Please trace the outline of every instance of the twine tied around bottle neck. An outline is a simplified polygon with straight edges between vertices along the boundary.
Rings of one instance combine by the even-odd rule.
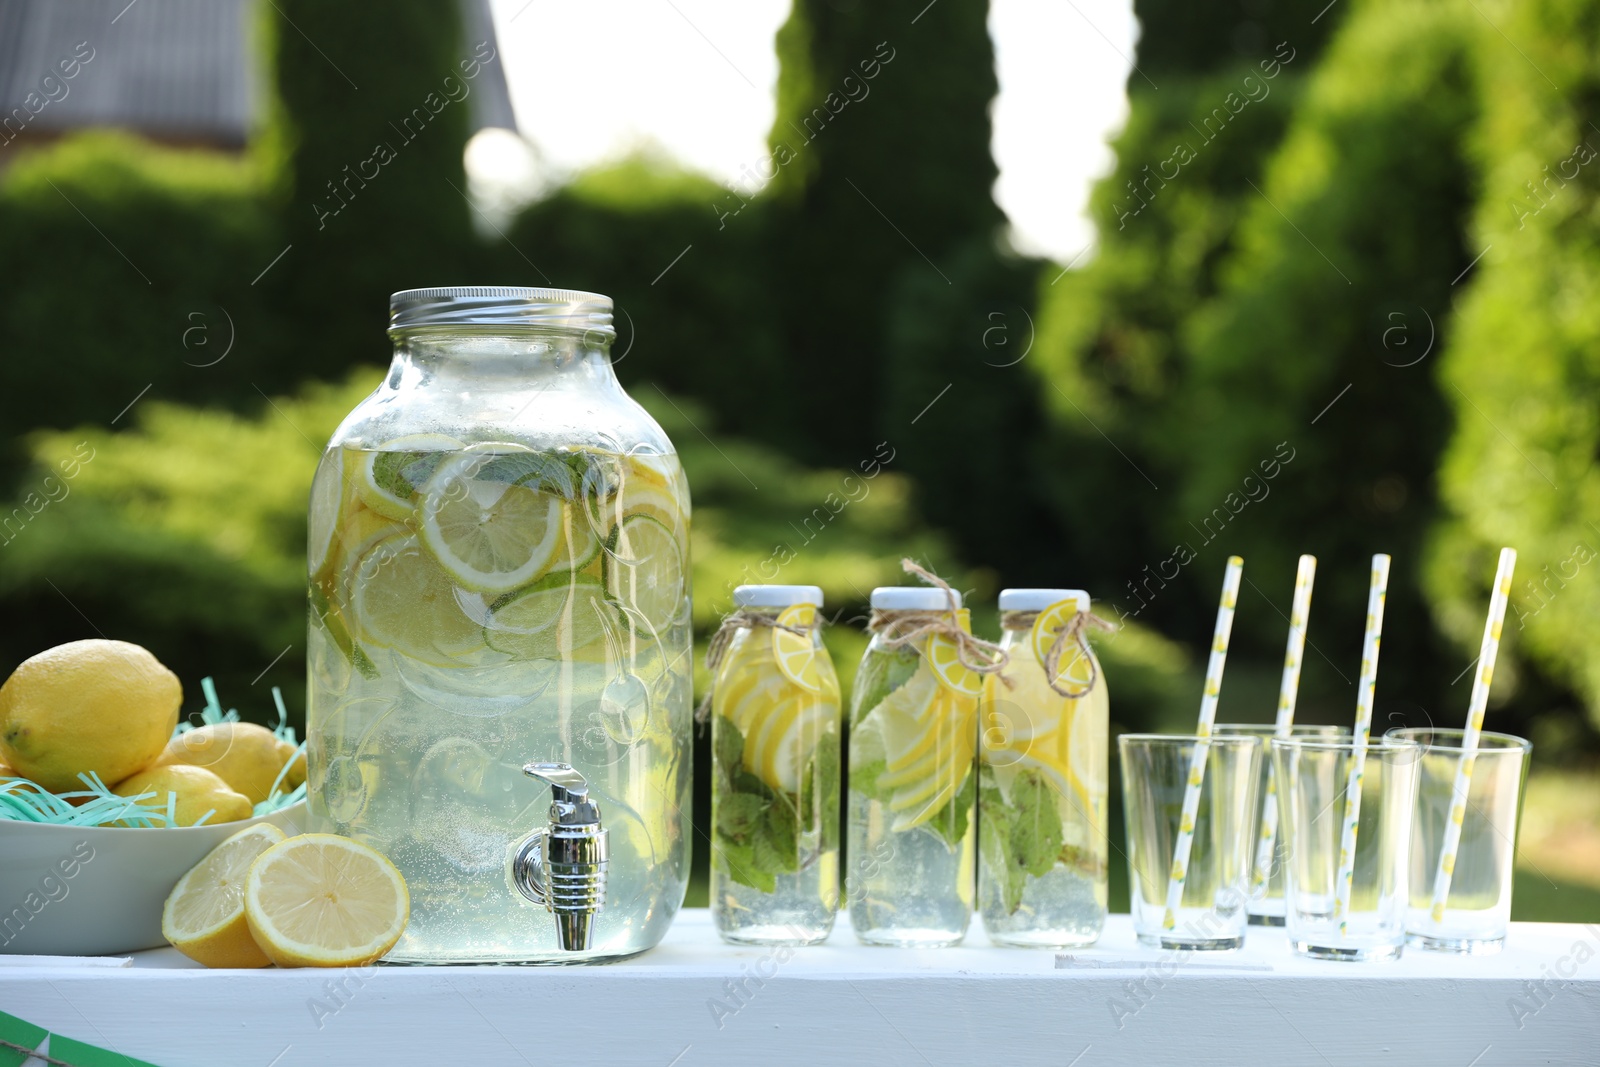
[[[1047,652],[1042,665],[1049,687],[1060,696],[1075,700],[1085,696],[1094,689],[1098,681],[1099,668],[1090,650],[1087,639],[1087,632],[1090,627],[1109,633],[1118,630],[1118,625],[1088,611],[1080,611],[1056,632],[1055,638]],[[1072,692],[1060,686],[1060,671],[1062,658],[1072,643],[1077,645],[1089,665],[1090,672],[1088,682],[1081,692]],[[1002,627],[1009,630],[1031,630],[1041,613],[1037,611],[1007,611],[1002,614]]]
[[[948,609],[873,609],[866,628],[878,639],[880,647],[891,650],[912,646],[920,648],[925,638],[937,635],[950,639],[955,647],[958,661],[969,670],[979,674],[1000,673],[1009,663],[1009,654],[997,644],[976,637],[961,627],[958,621],[958,601],[956,593],[948,583],[909,558],[904,558],[901,565],[904,571],[943,591],[949,603]],[[1001,678],[1009,687],[1014,683],[1002,673]]]
[[[706,694],[696,709],[695,718],[700,724],[708,721],[712,706],[717,673],[734,637],[742,629],[772,628],[783,630],[797,636],[808,637],[823,624],[820,608],[815,610],[810,625],[798,625],[779,622],[776,615],[746,608],[739,608],[723,618],[720,625],[708,641],[705,657],[705,665],[710,675],[710,683]]]

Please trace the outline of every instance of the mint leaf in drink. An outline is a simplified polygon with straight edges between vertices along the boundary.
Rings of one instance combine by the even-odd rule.
[[[776,877],[759,864],[754,845],[729,840],[719,835],[717,842],[717,858],[721,866],[736,883],[768,893],[774,892],[776,888]]]
[[[780,793],[770,802],[765,812],[764,832],[757,837],[754,842],[757,865],[766,871],[792,873],[800,868],[795,810],[786,796]]]
[[[986,781],[979,790],[979,851],[986,878],[998,888],[1005,914],[1014,914],[1021,904],[1027,873],[1021,866],[1012,862],[1011,851],[1012,814],[999,789]],[[989,768],[982,768],[985,777],[989,777]]]
[[[1043,876],[1055,865],[1063,846],[1063,830],[1058,807],[1058,795],[1054,787],[1037,770],[1021,770],[1011,785],[1010,845],[1016,867],[1035,877]]]
[[[714,729],[715,747],[715,759],[721,771],[730,776],[737,772],[741,767],[744,748],[744,738],[736,725],[724,716],[718,716]]]
[[[759,797],[748,794],[736,793],[719,798],[717,806],[717,831],[719,835],[740,842],[748,841],[762,827],[769,802]]]
[[[867,657],[859,669],[854,686],[851,719],[852,726],[862,722],[891,692],[903,685],[912,677],[920,663],[920,655],[914,647],[908,646],[894,651]]]
[[[966,834],[977,791],[976,775],[968,773],[963,782],[951,799],[923,825],[940,836],[951,850],[958,848]]]

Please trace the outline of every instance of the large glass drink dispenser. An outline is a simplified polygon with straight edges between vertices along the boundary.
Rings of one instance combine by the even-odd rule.
[[[411,290],[392,297],[390,333],[396,348],[388,377],[336,430],[314,479],[309,522],[308,793],[314,828],[355,838],[387,854],[405,876],[412,896],[410,925],[389,960],[422,963],[482,961],[561,963],[617,959],[658,943],[682,901],[690,856],[691,684],[687,483],[672,444],[651,417],[621,389],[610,363],[612,304],[605,296],[564,290],[491,287]]]

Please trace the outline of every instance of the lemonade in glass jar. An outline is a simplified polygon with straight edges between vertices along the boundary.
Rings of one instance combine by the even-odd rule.
[[[389,959],[413,962],[574,962],[630,956],[659,942],[682,899],[688,860],[691,719],[687,483],[670,440],[618,384],[609,360],[611,301],[573,291],[493,287],[407,291],[393,297],[390,332],[397,347],[388,377],[336,430],[314,479],[309,524],[308,802],[313,829],[352,837],[386,854],[405,876],[412,900],[409,926]],[[547,912],[514,890],[517,854],[551,804],[551,767],[603,821],[594,905],[581,924],[580,948],[568,944]]]

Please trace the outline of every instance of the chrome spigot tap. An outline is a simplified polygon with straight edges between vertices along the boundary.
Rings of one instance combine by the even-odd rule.
[[[586,779],[570,765],[551,762],[525,764],[524,773],[551,785],[552,795],[548,826],[534,831],[519,846],[513,858],[511,874],[514,885],[529,900],[545,906],[555,916],[560,948],[565,951],[585,951],[591,947],[594,915],[605,906],[608,854],[608,831],[602,827],[599,808],[589,797]]]

